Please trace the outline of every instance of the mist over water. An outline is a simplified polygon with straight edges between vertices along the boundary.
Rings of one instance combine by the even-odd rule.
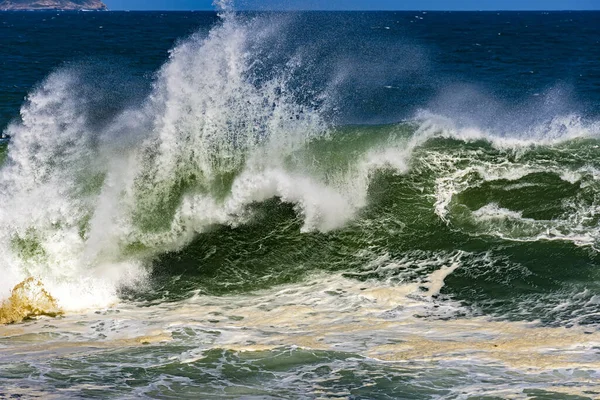
[[[151,73],[102,56],[63,63],[36,85],[4,132],[12,139],[0,148],[0,300],[0,322],[17,322],[42,315],[47,317],[6,328],[0,348],[8,363],[0,363],[0,378],[11,393],[50,393],[60,397],[65,379],[73,379],[75,396],[100,395],[159,397],[176,393],[192,396],[297,396],[301,391],[312,396],[394,397],[399,387],[413,398],[489,396],[585,395],[596,393],[600,281],[598,265],[600,124],[596,107],[594,46],[577,65],[578,76],[555,77],[564,71],[574,36],[547,50],[530,36],[552,24],[598,32],[587,14],[454,15],[439,13],[235,13],[230,2],[218,2],[218,17],[206,14],[198,31],[177,40],[161,66]],[[95,16],[109,32],[117,32],[121,14]],[[21,386],[22,370],[40,376],[41,387]],[[155,18],[167,21],[177,15],[139,14],[139,30]],[[497,41],[496,27],[514,39],[507,54]],[[61,358],[48,364],[37,357],[64,348]],[[39,341],[27,356],[18,357],[32,336]],[[24,15],[3,17],[17,29]],[[85,15],[62,14],[69,24]],[[537,59],[527,52],[550,52]],[[551,71],[545,57],[556,58]],[[124,364],[141,369],[126,373]],[[264,391],[267,381],[275,391]]]
[[[292,188],[294,177],[283,168],[284,159],[312,138],[324,135],[327,127],[313,106],[295,102],[293,92],[287,88],[287,74],[293,73],[293,65],[274,72],[270,79],[255,75],[248,51],[273,34],[276,27],[263,27],[256,21],[238,22],[233,14],[224,14],[224,21],[206,37],[195,36],[183,42],[171,52],[170,59],[158,73],[151,94],[140,103],[129,102],[110,92],[118,82],[99,81],[93,70],[66,68],[53,73],[29,98],[21,113],[22,122],[10,125],[6,133],[14,137],[3,173],[4,235],[3,241],[13,280],[6,281],[7,289],[28,276],[39,276],[49,285],[80,285],[87,288],[104,287],[114,294],[119,282],[143,277],[145,259],[168,249],[179,248],[212,224],[236,224],[246,220],[244,205],[277,195],[298,205],[307,218],[307,229],[317,229],[319,223],[309,205],[304,206],[313,189],[326,186],[306,176],[297,178],[302,188]],[[322,218],[325,230],[336,224],[326,211]],[[93,291],[90,295],[100,304],[111,298]]]

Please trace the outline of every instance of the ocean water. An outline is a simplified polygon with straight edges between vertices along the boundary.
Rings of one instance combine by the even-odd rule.
[[[376,12],[238,13],[227,7],[219,12],[189,13],[0,13],[0,129],[12,138],[0,151],[0,398],[451,399],[600,399],[600,12]]]

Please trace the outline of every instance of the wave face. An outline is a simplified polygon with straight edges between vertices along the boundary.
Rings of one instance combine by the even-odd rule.
[[[43,375],[43,389],[60,398],[63,379],[71,379],[77,396],[98,395],[94,380],[116,382],[103,395],[157,397],[179,393],[196,396],[266,396],[264,381],[274,387],[274,396],[370,397],[375,391],[384,398],[401,387],[414,398],[473,395],[513,397],[591,394],[599,368],[596,357],[600,316],[600,119],[596,110],[561,82],[532,87],[530,97],[509,98],[432,72],[436,52],[408,38],[399,26],[420,22],[429,15],[234,13],[226,2],[217,18],[176,45],[162,66],[151,74],[133,74],[109,60],[96,59],[67,63],[46,77],[28,96],[19,116],[3,132],[11,137],[8,146],[0,144],[0,324],[34,320],[6,330],[0,350],[15,367],[14,376]],[[489,51],[500,51],[485,31],[479,39]],[[58,360],[38,361],[39,354],[54,354],[61,348]],[[433,26],[440,30],[447,16],[434,14]],[[34,319],[61,316],[40,327]],[[22,358],[23,348],[33,340],[37,345]],[[11,383],[7,390],[18,394],[23,387]]]

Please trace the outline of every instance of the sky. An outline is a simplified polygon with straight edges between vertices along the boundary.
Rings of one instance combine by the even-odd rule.
[[[236,9],[285,10],[451,10],[455,11],[462,10],[600,10],[600,0],[236,0]],[[111,10],[214,10],[211,0],[103,0]]]

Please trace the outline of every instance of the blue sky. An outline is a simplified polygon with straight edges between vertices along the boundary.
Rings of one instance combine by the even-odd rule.
[[[234,2],[238,9],[294,10],[564,10],[571,9],[600,10],[600,0],[238,0]],[[213,10],[212,0],[103,0],[111,10]]]

